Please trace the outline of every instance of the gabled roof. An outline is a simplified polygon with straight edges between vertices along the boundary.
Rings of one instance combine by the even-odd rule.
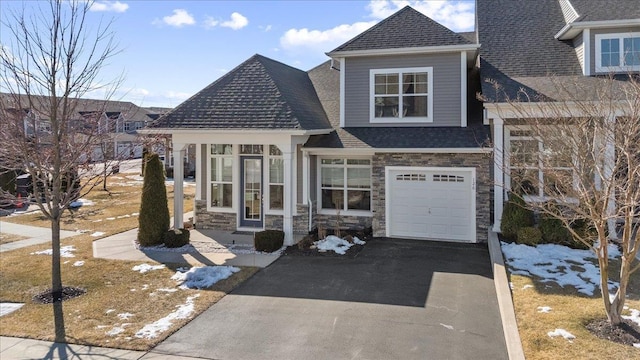
[[[578,22],[591,21],[604,21],[630,19],[640,19],[640,3],[636,0],[609,1],[583,0],[570,0],[570,2],[580,17],[574,21]]]
[[[158,119],[151,127],[156,128],[191,129],[298,129],[303,130],[330,129],[330,125],[307,73],[271,59],[256,54],[225,75]]]
[[[455,45],[467,45],[474,44],[463,36],[452,31],[419,12],[408,6],[405,7],[332,51],[330,53],[346,51],[369,50],[421,47]]]

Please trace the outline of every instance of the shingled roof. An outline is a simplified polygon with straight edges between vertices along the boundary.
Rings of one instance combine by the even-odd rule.
[[[640,4],[635,0],[609,1],[605,3],[599,3],[593,0],[569,0],[579,16],[575,21],[577,22],[590,21],[601,21],[627,19],[640,19]]]
[[[307,73],[271,59],[256,54],[222,77],[199,92],[156,121],[151,127],[156,128],[191,129],[291,129],[310,130],[331,128],[326,116]]]
[[[407,6],[392,15],[330,52],[330,53],[346,51],[386,49],[420,47],[454,45],[459,45],[474,44],[463,36],[452,31],[419,12],[408,6]]]

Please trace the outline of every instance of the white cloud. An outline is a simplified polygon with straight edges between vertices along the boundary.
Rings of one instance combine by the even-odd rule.
[[[357,22],[350,24],[344,24],[325,30],[310,29],[306,28],[298,29],[293,28],[286,31],[280,39],[281,47],[286,50],[303,49],[308,49],[316,51],[329,51],[371,27],[380,20],[385,18],[408,5],[454,31],[470,31],[474,29],[475,13],[475,3],[471,0],[455,1],[433,0],[372,0],[365,8],[369,11],[368,16],[374,20],[366,22]]]
[[[184,9],[173,9],[173,15],[163,17],[162,20],[158,19],[153,20],[153,24],[159,25],[164,24],[175,27],[179,28],[188,25],[194,25],[196,22],[193,16]]]
[[[117,1],[95,1],[91,6],[90,11],[99,12],[115,12],[120,13],[124,12],[129,8],[128,4]]]
[[[372,0],[367,6],[371,17],[378,19],[383,19],[406,6],[410,6],[450,29],[454,31],[471,31],[474,29],[475,15],[475,5],[474,1],[467,0],[457,1],[433,0]]]
[[[207,16],[204,21],[204,27],[207,28],[212,28],[218,25],[219,23],[219,21],[210,16]]]
[[[320,51],[328,51],[334,48],[340,44],[350,39],[374,25],[378,21],[371,21],[367,22],[357,22],[353,24],[343,24],[327,30],[310,30],[306,28],[298,29],[290,29],[281,37],[280,42],[282,48],[290,50],[296,48],[308,48]]]
[[[268,24],[270,25],[263,26],[260,26],[260,27],[264,32],[268,32],[272,30],[272,25]]]
[[[230,28],[234,30],[238,30],[248,25],[249,22],[247,18],[241,14],[237,12],[233,12],[231,15],[231,19],[223,22],[219,25],[221,26]]]

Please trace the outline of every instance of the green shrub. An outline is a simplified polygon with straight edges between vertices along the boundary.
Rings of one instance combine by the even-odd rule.
[[[139,216],[138,243],[142,246],[150,246],[162,244],[165,234],[169,228],[170,224],[170,218],[165,183],[165,178],[162,165],[157,154],[150,155],[145,170]]]
[[[542,238],[545,243],[557,244],[562,245],[568,245],[572,241],[572,237],[570,232],[564,225],[561,220],[555,218],[548,215],[542,214],[538,222],[538,227],[542,235]]]
[[[588,246],[583,242],[571,237],[566,245],[572,248],[577,249],[587,250],[594,244],[597,238],[597,233],[590,221],[584,219],[580,219],[572,222],[571,227],[581,238],[586,239],[590,246]]]
[[[185,245],[189,244],[190,236],[190,231],[186,229],[172,229],[166,232],[164,238],[164,245],[169,248],[174,248],[181,247]]]
[[[542,235],[539,229],[534,227],[523,227],[517,230],[517,238],[516,242],[519,244],[523,244],[531,246],[536,246],[542,242]]]
[[[264,230],[255,234],[254,241],[254,246],[257,251],[269,252],[273,252],[279,249],[283,246],[284,238],[284,232],[279,230]]]
[[[518,230],[524,227],[531,227],[534,223],[534,217],[533,212],[526,207],[526,203],[521,197],[514,194],[510,194],[509,199],[504,206],[500,229],[503,237],[509,240],[516,240],[518,232]]]

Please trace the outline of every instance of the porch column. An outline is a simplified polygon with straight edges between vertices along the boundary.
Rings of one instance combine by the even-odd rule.
[[[310,161],[308,152],[303,152],[302,165],[302,172],[303,170],[302,177],[303,177],[302,181],[303,185],[302,194],[303,199],[302,199],[301,203],[306,205],[311,206],[308,201],[309,197],[309,190],[310,178],[309,180],[310,172],[310,167],[309,169]]]
[[[500,232],[501,222],[501,217],[503,212],[504,194],[504,121],[500,118],[493,118],[493,133],[494,147],[493,151],[494,161],[494,221],[493,232]]]
[[[293,211],[293,192],[295,188],[293,182],[293,150],[291,145],[279,147],[282,149],[284,164],[284,191],[283,198],[284,196],[283,213],[284,211],[283,220],[283,230],[285,235],[284,242],[285,245],[293,245],[293,219],[292,215]]]
[[[174,179],[174,229],[183,228],[183,219],[184,215],[183,202],[184,195],[183,194],[183,153],[186,144],[173,143],[173,148],[172,153],[174,161],[173,177]]]

